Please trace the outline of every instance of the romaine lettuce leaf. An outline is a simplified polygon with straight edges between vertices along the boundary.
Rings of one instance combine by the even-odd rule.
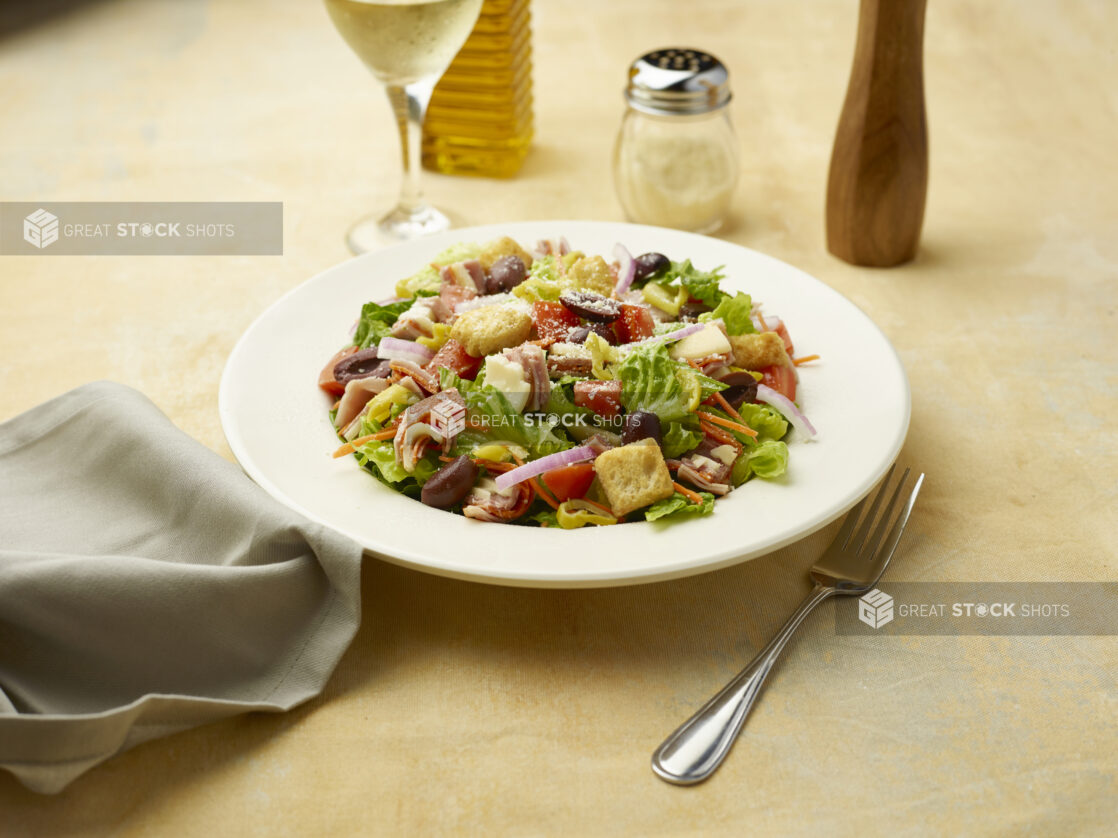
[[[419,460],[413,473],[409,473],[396,463],[392,440],[370,442],[360,447],[355,453],[360,464],[394,489],[411,495],[413,489],[417,495],[418,490],[437,470],[436,464],[428,457],[424,457]]]
[[[701,505],[694,503],[677,491],[673,496],[657,501],[649,506],[645,512],[645,520],[652,521],[674,518],[694,517],[708,515],[714,510],[714,495],[706,492],[697,493],[702,497],[703,501]]]
[[[697,426],[698,422],[692,417],[688,417],[689,421],[684,422],[670,422],[662,436],[662,448],[665,458],[677,458],[696,447],[702,442],[703,435]]]
[[[657,280],[660,284],[666,286],[677,280],[692,296],[713,308],[717,306],[722,298],[727,295],[719,289],[720,280],[724,278],[721,266],[709,272],[700,271],[691,264],[690,259],[682,262],[672,262],[670,268]]]
[[[752,308],[751,296],[740,292],[732,297],[726,295],[712,311],[700,315],[698,319],[704,323],[718,318],[724,322],[728,336],[733,336],[752,333],[756,331],[750,316]]]
[[[486,385],[474,388],[464,395],[471,424],[482,424],[486,430],[466,431],[459,435],[466,444],[479,434],[494,440],[505,440],[522,446],[530,451],[534,458],[564,450],[573,446],[561,429],[547,421],[537,421],[536,415],[524,416],[517,411],[503,394],[494,387]]]
[[[670,356],[663,341],[640,346],[629,353],[612,371],[623,382],[621,403],[629,413],[641,410],[657,413],[662,423],[678,422],[688,415],[689,398],[678,374],[679,366]]]
[[[430,263],[414,275],[400,280],[395,287],[396,296],[412,298],[422,292],[437,294],[441,285],[441,278],[437,267],[473,258],[478,258],[482,250],[482,246],[476,243],[457,243],[438,254]]]
[[[740,457],[735,461],[731,476],[734,485],[739,486],[753,475],[766,479],[774,479],[782,476],[786,473],[788,460],[788,449],[784,442],[768,439],[751,449],[746,449]]]
[[[779,440],[787,434],[788,424],[781,414],[768,405],[754,404],[745,402],[738,409],[740,416],[750,428],[758,432],[757,443],[762,443],[767,440]]]

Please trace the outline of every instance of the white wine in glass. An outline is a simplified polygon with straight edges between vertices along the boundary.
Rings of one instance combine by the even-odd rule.
[[[422,124],[434,86],[466,40],[478,18],[483,0],[325,0],[328,13],[343,38],[385,87],[399,123],[403,166],[403,183],[398,206],[384,218],[366,217],[357,222],[347,235],[347,244],[357,254],[392,243],[448,229],[451,224],[444,214],[424,203],[419,183]]]

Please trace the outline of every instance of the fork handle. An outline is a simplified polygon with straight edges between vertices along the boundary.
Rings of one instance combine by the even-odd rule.
[[[697,712],[670,735],[652,755],[652,768],[657,775],[671,783],[688,785],[704,781],[716,770],[730,750],[768,675],[788,641],[806,617],[817,605],[837,593],[835,588],[817,584],[776,635],[743,670]]]

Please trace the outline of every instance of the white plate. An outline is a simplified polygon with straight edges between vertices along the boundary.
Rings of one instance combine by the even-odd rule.
[[[474,580],[535,587],[587,587],[653,581],[707,571],[759,556],[808,535],[843,514],[871,489],[899,453],[909,424],[909,387],[896,351],[872,321],[849,301],[819,281],[777,259],[719,240],[673,230],[617,223],[556,221],[512,223],[456,230],[355,258],[309,279],[268,308],[243,335],[230,356],[221,380],[219,411],[227,440],[245,471],[275,498],[311,519],[343,533],[386,560],[433,573]],[[338,442],[327,415],[329,400],[315,385],[321,366],[341,345],[363,302],[391,297],[396,279],[410,275],[451,242],[487,240],[505,234],[525,243],[564,234],[573,248],[608,257],[618,240],[634,254],[655,250],[705,269],[726,265],[724,288],[748,292],[787,324],[799,355],[819,354],[823,360],[800,368],[799,403],[820,434],[812,443],[791,437],[789,475],[775,483],[755,479],[717,502],[712,516],[665,525],[641,523],[568,531],[482,523],[433,509],[389,490],[348,458],[330,458]]]

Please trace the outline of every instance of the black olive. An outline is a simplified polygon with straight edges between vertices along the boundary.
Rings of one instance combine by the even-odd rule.
[[[505,255],[496,260],[489,269],[486,285],[486,291],[491,294],[510,291],[525,280],[527,276],[527,269],[522,259],[515,255]]]
[[[622,443],[627,444],[648,438],[652,439],[660,444],[662,436],[661,423],[659,417],[654,413],[647,411],[636,411],[626,416],[624,428],[622,434]]]
[[[421,500],[424,504],[441,509],[448,509],[461,501],[471,490],[477,477],[478,469],[475,463],[467,456],[460,456],[437,471],[424,485],[421,491]]]
[[[721,396],[735,408],[746,402],[753,403],[756,399],[758,383],[748,372],[732,372],[721,379],[722,383],[730,385],[727,389],[723,390]]]
[[[650,277],[670,267],[670,261],[665,255],[654,252],[649,252],[636,257],[634,261],[635,265],[635,280],[642,280]]]
[[[679,319],[691,321],[697,320],[699,314],[711,311],[711,307],[701,302],[689,302],[682,305],[679,312]]]
[[[580,326],[571,329],[566,339],[566,342],[577,344],[583,344],[588,338],[591,332],[589,328],[585,326]]]
[[[610,323],[617,319],[621,312],[621,302],[591,292],[567,290],[560,294],[559,301],[571,312],[588,321],[596,323]]]
[[[387,361],[378,360],[376,347],[371,347],[352,354],[344,358],[336,364],[333,371],[335,380],[340,384],[344,386],[351,380],[370,377],[387,377],[392,374]]]

